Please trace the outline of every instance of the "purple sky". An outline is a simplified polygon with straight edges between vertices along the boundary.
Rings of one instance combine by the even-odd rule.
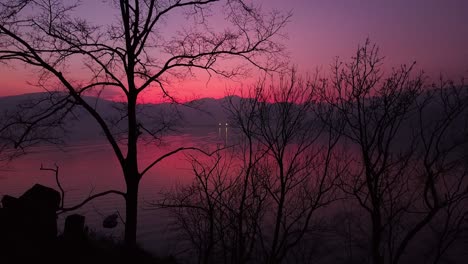
[[[298,66],[301,73],[312,72],[318,67],[325,73],[335,57],[350,58],[359,43],[363,43],[367,37],[380,46],[382,55],[386,57],[385,64],[389,67],[417,61],[418,68],[433,76],[443,73],[453,78],[468,76],[468,0],[308,0],[256,0],[266,9],[274,8],[294,13],[285,31],[289,38],[284,41],[290,54],[292,64]],[[0,94],[4,95],[24,93],[38,90],[27,85],[24,75],[17,69],[10,69],[0,66]],[[84,16],[101,21],[109,21],[114,14],[102,6],[82,7],[81,11]],[[223,97],[226,87],[233,86],[227,82],[217,81],[198,90],[198,96]],[[95,0],[85,0],[84,3],[95,3]],[[186,86],[198,86],[191,81]],[[170,24],[167,29],[171,30]]]
[[[304,70],[311,70],[315,67],[323,65],[327,67],[335,56],[347,58],[351,56],[356,47],[368,37],[380,46],[382,54],[387,58],[386,63],[393,66],[414,61],[427,72],[432,74],[442,72],[452,75],[459,75],[468,73],[468,15],[468,1],[464,0],[394,0],[390,1],[378,0],[298,0],[288,1],[274,0],[275,7],[285,9],[289,8],[293,10],[294,15],[288,29],[290,38],[289,45],[292,55],[292,61],[297,64]],[[291,2],[287,6],[284,2]]]

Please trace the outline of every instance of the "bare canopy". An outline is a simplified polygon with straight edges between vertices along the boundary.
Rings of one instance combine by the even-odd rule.
[[[144,173],[162,159],[157,157],[147,168],[140,168],[138,161],[138,143],[145,132],[150,137],[157,137],[160,131],[138,120],[137,101],[143,91],[157,88],[165,97],[175,100],[168,88],[170,79],[191,77],[198,70],[230,78],[245,73],[251,66],[266,71],[279,69],[283,60],[283,46],[278,43],[276,38],[287,23],[289,15],[274,11],[266,13],[258,6],[243,0],[164,0],[123,0],[103,1],[102,4],[108,6],[110,14],[114,14],[113,19],[102,24],[97,24],[83,18],[80,3],[73,1],[47,0],[5,0],[0,2],[0,62],[12,65],[25,64],[40,72],[37,84],[50,92],[59,86],[65,93],[58,99],[54,97],[53,106],[59,105],[57,100],[68,106],[79,106],[96,121],[111,146],[121,166],[127,187],[124,197],[126,201],[126,223],[125,240],[127,244],[134,245],[136,237],[138,184]],[[12,141],[18,148],[24,143],[40,142],[40,135],[32,133],[46,124],[58,126],[63,123],[49,121],[72,111],[67,107],[59,107],[55,112],[53,108],[24,118],[7,119],[7,127],[14,130],[19,137]],[[113,123],[103,117],[103,113],[82,96],[89,94],[99,94],[110,89],[119,91],[123,96],[125,104],[120,110],[121,117],[118,122],[125,127],[122,138],[112,131]],[[212,23],[222,18],[226,24],[220,28]],[[80,62],[83,66],[76,71],[69,67]],[[82,2],[90,8],[97,2]],[[118,144],[119,138],[125,140],[123,145]],[[228,59],[234,63],[223,64]],[[174,153],[185,148],[178,148]]]

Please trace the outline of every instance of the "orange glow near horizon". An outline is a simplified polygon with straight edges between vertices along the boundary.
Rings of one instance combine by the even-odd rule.
[[[255,0],[266,10],[277,9],[285,12],[292,11],[290,22],[283,31],[288,37],[280,41],[285,45],[290,58],[290,65],[296,66],[300,74],[314,73],[317,68],[325,74],[329,73],[330,65],[336,56],[346,60],[354,54],[357,46],[368,38],[380,47],[382,56],[386,57],[384,67],[388,70],[399,65],[417,62],[417,70],[423,70],[431,77],[437,77],[440,73],[456,80],[463,76],[468,76],[468,29],[466,25],[465,13],[468,8],[468,1],[460,0],[445,1],[429,0],[407,0],[383,1],[364,0],[359,2],[342,0],[332,1],[284,0]],[[204,97],[219,98],[225,96],[227,91],[252,86],[260,75],[255,73],[247,78],[241,77],[236,80],[229,80],[214,76],[208,83],[206,73],[172,83],[168,89],[174,97],[181,101],[186,101]],[[20,65],[10,67],[0,64],[0,96],[7,96],[44,91],[33,85],[36,77],[34,69]],[[97,22],[110,23],[115,19],[112,12],[107,12],[103,3],[98,4],[90,0],[85,0],[78,14]],[[139,103],[155,103],[164,101],[160,90],[152,88],[140,97]],[[176,15],[175,19],[167,21],[167,26],[163,29],[168,32],[177,32],[180,21]],[[122,94],[111,89],[103,94],[106,99],[121,100]],[[69,70],[79,74],[82,61],[72,63]],[[220,28],[225,27],[224,21],[214,19]],[[230,67],[229,60],[222,65]]]
[[[228,91],[232,91],[239,90],[241,87],[253,85],[256,80],[256,76],[247,76],[237,77],[233,79],[227,79],[223,77],[215,76],[210,77],[205,73],[202,72],[193,77],[180,80],[174,80],[164,86],[168,93],[178,101],[185,102],[197,99],[209,97],[218,99],[226,96]],[[7,96],[12,96],[31,93],[45,92],[44,88],[36,86],[35,83],[38,78],[34,68],[27,66],[15,65],[15,68],[1,68],[0,77],[0,97]],[[138,103],[157,103],[170,101],[168,97],[163,95],[161,88],[157,85],[152,85],[142,92],[139,96]],[[125,94],[117,88],[111,87],[101,90],[96,90],[85,95],[92,96],[99,96],[107,100],[120,101],[125,101]],[[50,90],[60,90],[53,84],[56,82],[55,78],[51,78]]]

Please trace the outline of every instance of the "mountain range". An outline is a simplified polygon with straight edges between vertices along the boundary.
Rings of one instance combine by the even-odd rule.
[[[228,97],[219,99],[209,98],[203,98],[180,104],[170,103],[148,104],[139,104],[137,107],[139,122],[148,126],[144,128],[154,131],[158,131],[162,125],[169,126],[174,130],[186,132],[198,129],[218,127],[219,123],[224,123],[228,122],[228,115],[225,106]],[[82,107],[75,107],[73,111],[72,119],[67,126],[67,137],[74,140],[91,139],[102,137],[102,132],[96,121]],[[111,129],[115,132],[123,129],[126,121],[124,114],[125,103],[117,102],[96,97],[88,96],[84,96],[85,99],[106,121]],[[0,97],[0,113],[13,113],[20,110],[20,105],[27,105],[47,97],[51,95],[47,93],[33,93],[13,96]],[[235,102],[241,99],[239,97],[230,98]]]

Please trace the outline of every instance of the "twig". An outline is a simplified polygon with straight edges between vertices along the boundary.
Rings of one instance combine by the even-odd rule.
[[[59,187],[61,194],[61,199],[60,208],[63,208],[64,204],[65,194],[65,192],[61,185],[59,178],[59,167],[56,163],[55,165],[55,169],[53,168],[47,168],[43,167],[43,164],[41,164],[40,170],[45,171],[51,171],[55,173],[55,177],[57,186]]]

